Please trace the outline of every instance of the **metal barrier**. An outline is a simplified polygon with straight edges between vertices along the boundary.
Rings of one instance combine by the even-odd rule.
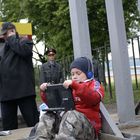
[[[97,70],[99,70],[97,76],[102,78],[99,78],[99,79],[103,84],[105,88],[105,89],[109,94],[111,100],[113,97],[112,90],[114,86],[114,80],[112,66],[112,60],[110,60],[110,56],[108,55],[110,51],[110,46],[106,44],[104,46],[100,47],[96,47],[96,49],[92,49],[93,60],[93,64],[95,60],[98,64],[100,68]],[[128,39],[128,50],[131,51],[131,55],[129,61],[130,59],[130,69],[132,77],[132,79],[134,83],[133,88],[138,89],[140,88],[140,43],[139,41],[140,37],[138,36],[130,39]],[[70,76],[69,67],[74,58],[72,55],[70,56],[66,56],[56,61],[59,63],[60,63],[63,69],[65,79],[68,79]],[[35,66],[36,74],[35,73],[36,82],[37,86],[39,83],[39,70],[40,66]],[[102,68],[102,72],[100,71]]]

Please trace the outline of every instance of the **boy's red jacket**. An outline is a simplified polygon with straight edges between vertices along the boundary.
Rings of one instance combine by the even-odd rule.
[[[73,94],[75,101],[75,106],[76,110],[83,113],[89,120],[92,124],[96,131],[96,133],[97,135],[101,127],[101,123],[100,108],[100,103],[102,99],[104,96],[104,89],[100,84],[98,81],[92,80],[91,81],[83,82],[79,84],[74,81],[72,83],[71,87],[73,90]]]
[[[101,124],[100,107],[100,103],[102,99],[104,96],[104,89],[102,85],[97,81],[93,80],[89,80],[91,81],[81,82],[83,83],[78,83],[74,81],[72,82],[71,87],[73,89],[73,93],[75,104],[75,106],[76,110],[84,114],[89,120],[95,129],[96,131],[97,136],[98,134],[98,133],[101,128]],[[45,98],[42,96],[46,95],[42,93],[44,92],[41,92],[41,96],[43,101],[46,103],[47,103]]]

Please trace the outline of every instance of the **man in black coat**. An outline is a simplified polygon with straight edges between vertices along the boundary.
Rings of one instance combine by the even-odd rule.
[[[35,89],[34,72],[32,60],[32,52],[33,42],[26,38],[21,38],[19,37],[15,27],[11,22],[6,22],[2,24],[1,32],[0,34],[5,40],[5,45],[3,55],[0,62],[0,96],[1,108],[2,120],[3,130],[10,130],[18,128],[17,113],[17,108],[18,106],[28,127],[34,126],[38,121],[39,119],[39,116],[35,99],[36,95],[35,94]]]

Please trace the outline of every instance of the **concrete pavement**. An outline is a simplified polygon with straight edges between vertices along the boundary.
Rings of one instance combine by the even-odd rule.
[[[20,128],[15,130],[12,130],[10,135],[6,136],[0,136],[0,140],[20,140],[28,137],[30,132],[32,128],[33,127],[28,127],[28,128],[24,126],[25,125],[23,122],[23,126],[21,124],[20,127],[25,127],[24,128]],[[120,129],[122,132],[127,134],[127,133],[131,134],[130,133],[134,135],[139,135],[140,137],[140,124],[135,124],[137,125],[129,125],[129,128],[128,126],[126,127],[122,126],[124,127],[120,127]],[[118,123],[118,118],[117,114],[116,110],[117,111],[116,107],[108,106],[106,106],[109,113],[111,117],[116,124]],[[140,116],[137,116],[137,120],[140,120]],[[114,139],[116,140],[117,140],[119,139]],[[113,140],[113,139],[109,139],[112,140]],[[103,138],[102,140],[104,140]]]
[[[0,140],[20,140],[24,139],[28,137],[30,132],[32,128],[33,127],[30,127],[26,128],[22,128],[14,130],[12,130],[10,135],[6,136],[0,136]],[[140,137],[140,124],[132,127],[127,128],[129,127],[122,129],[120,130],[124,133],[132,133],[134,135],[139,135]],[[117,114],[110,114],[112,119],[116,122],[118,118],[117,119]],[[116,139],[114,140],[118,140],[120,139]],[[103,138],[102,140],[104,140]],[[111,140],[113,140],[112,138]]]
[[[10,135],[4,136],[0,136],[0,140],[18,140],[23,139],[28,137],[30,132],[32,128],[33,127],[30,127],[26,128],[22,128],[14,130],[12,130]]]

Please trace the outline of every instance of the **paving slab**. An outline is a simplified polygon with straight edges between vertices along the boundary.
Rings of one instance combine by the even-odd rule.
[[[10,135],[6,136],[0,136],[0,140],[18,140],[23,139],[28,137],[30,132],[32,128],[33,127],[24,127],[26,128],[21,128],[13,130],[12,130]],[[125,127],[122,129],[121,130],[122,132],[127,133],[131,133],[135,134],[140,135],[140,125],[134,125],[133,127],[125,128]],[[117,125],[118,121],[118,116],[116,112],[116,109],[112,111],[112,109],[108,109],[110,115],[113,120]],[[139,117],[136,119],[139,120]]]
[[[135,134],[140,135],[140,126],[134,126],[136,127],[126,128],[121,130],[122,132],[127,133]]]
[[[118,114],[116,113],[112,113],[114,114],[110,114],[111,117],[116,124],[117,126],[118,124],[118,126],[121,131],[121,132],[126,133],[134,134],[139,135],[140,135],[140,115],[136,115],[136,121],[131,123],[125,124],[119,124]]]
[[[30,127],[26,128],[21,128],[19,129],[11,130],[11,134],[6,136],[0,136],[0,140],[18,140],[23,139],[28,137],[30,132],[32,128],[33,127]]]

